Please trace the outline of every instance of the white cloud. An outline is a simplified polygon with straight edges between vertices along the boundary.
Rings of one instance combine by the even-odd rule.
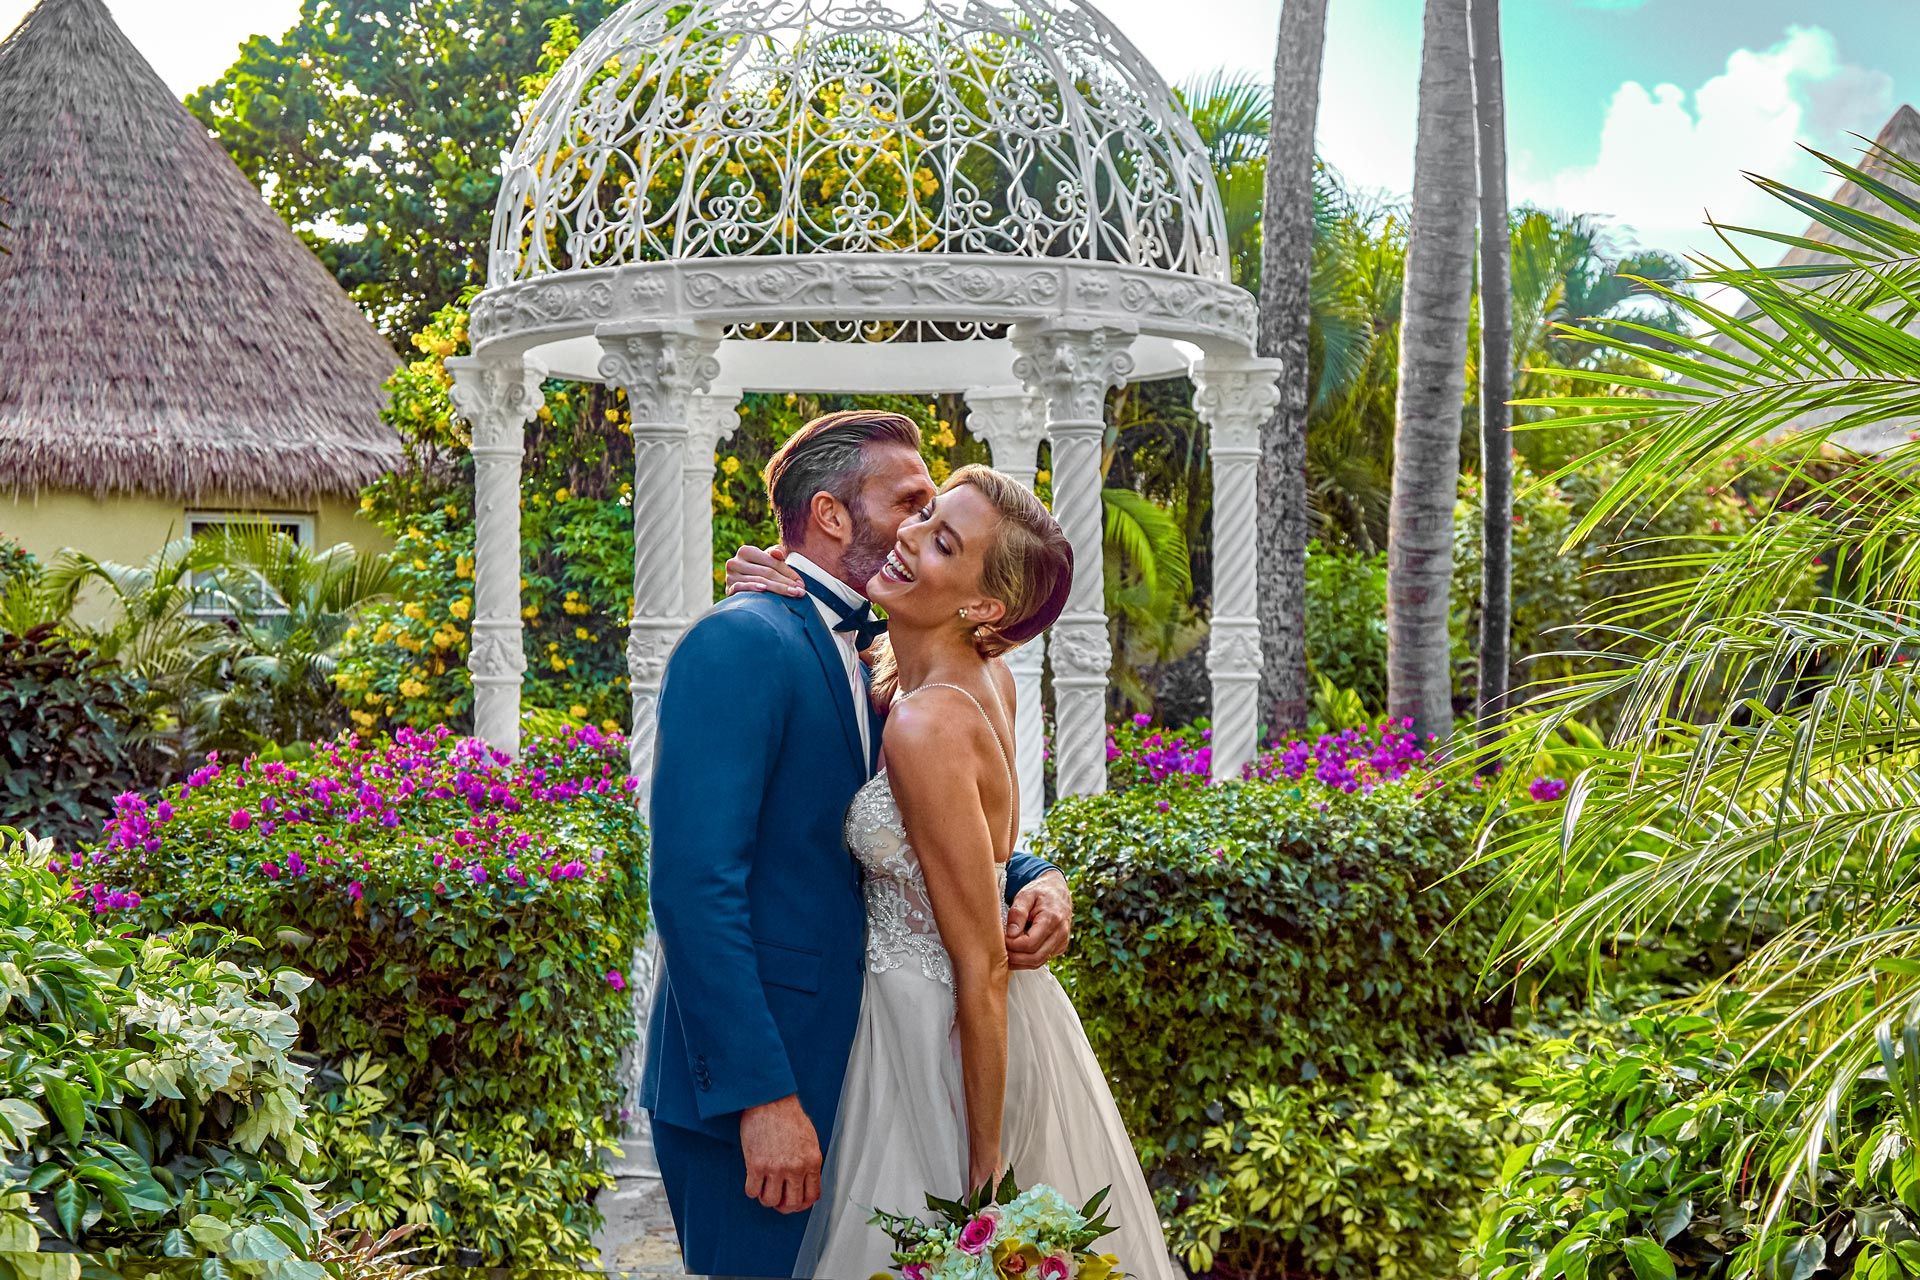
[[[1832,34],[1818,27],[1790,27],[1782,41],[1764,50],[1739,49],[1729,56],[1725,70],[1689,93],[1678,85],[1625,81],[1613,95],[1604,120],[1598,156],[1592,164],[1534,173],[1531,157],[1516,157],[1513,189],[1517,198],[1568,210],[1606,214],[1644,245],[1678,251],[1713,251],[1718,241],[1703,224],[1708,213],[1719,222],[1798,231],[1805,221],[1752,187],[1743,170],[1825,191],[1834,180],[1796,144],[1804,143],[1849,159],[1858,151],[1849,131],[1872,137],[1893,111],[1893,85],[1888,75],[1842,61]]]

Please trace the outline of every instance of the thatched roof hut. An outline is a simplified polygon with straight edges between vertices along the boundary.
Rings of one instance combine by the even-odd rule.
[[[140,494],[192,502],[213,494],[279,501],[346,496],[396,463],[399,443],[380,417],[383,382],[398,363],[393,351],[113,22],[102,0],[44,0],[0,47],[0,189],[9,255],[0,256],[0,493]]]

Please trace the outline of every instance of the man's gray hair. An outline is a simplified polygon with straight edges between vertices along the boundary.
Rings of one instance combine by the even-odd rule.
[[[775,512],[781,539],[788,545],[804,542],[812,499],[817,493],[826,492],[852,511],[857,512],[860,492],[868,471],[867,446],[876,443],[903,444],[918,451],[922,439],[917,425],[905,415],[885,411],[849,410],[824,415],[807,423],[778,449],[767,465],[764,478]]]

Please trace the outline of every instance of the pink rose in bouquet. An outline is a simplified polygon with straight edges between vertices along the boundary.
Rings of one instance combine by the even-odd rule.
[[[980,1214],[972,1219],[963,1227],[956,1245],[962,1252],[972,1255],[977,1255],[983,1252],[992,1239],[996,1224],[995,1220],[987,1214]]]

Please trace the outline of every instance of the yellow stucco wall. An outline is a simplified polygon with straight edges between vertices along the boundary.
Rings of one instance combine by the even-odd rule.
[[[330,498],[291,504],[265,504],[243,500],[212,499],[190,503],[144,496],[121,495],[105,499],[72,492],[44,492],[26,497],[0,493],[0,534],[15,540],[43,563],[51,562],[63,549],[76,548],[99,558],[134,564],[144,561],[171,538],[184,534],[188,512],[304,516],[312,522],[315,546],[325,548],[344,541],[362,549],[386,550],[391,542],[380,529],[360,514],[356,501]],[[87,600],[83,600],[78,614],[91,621]]]

